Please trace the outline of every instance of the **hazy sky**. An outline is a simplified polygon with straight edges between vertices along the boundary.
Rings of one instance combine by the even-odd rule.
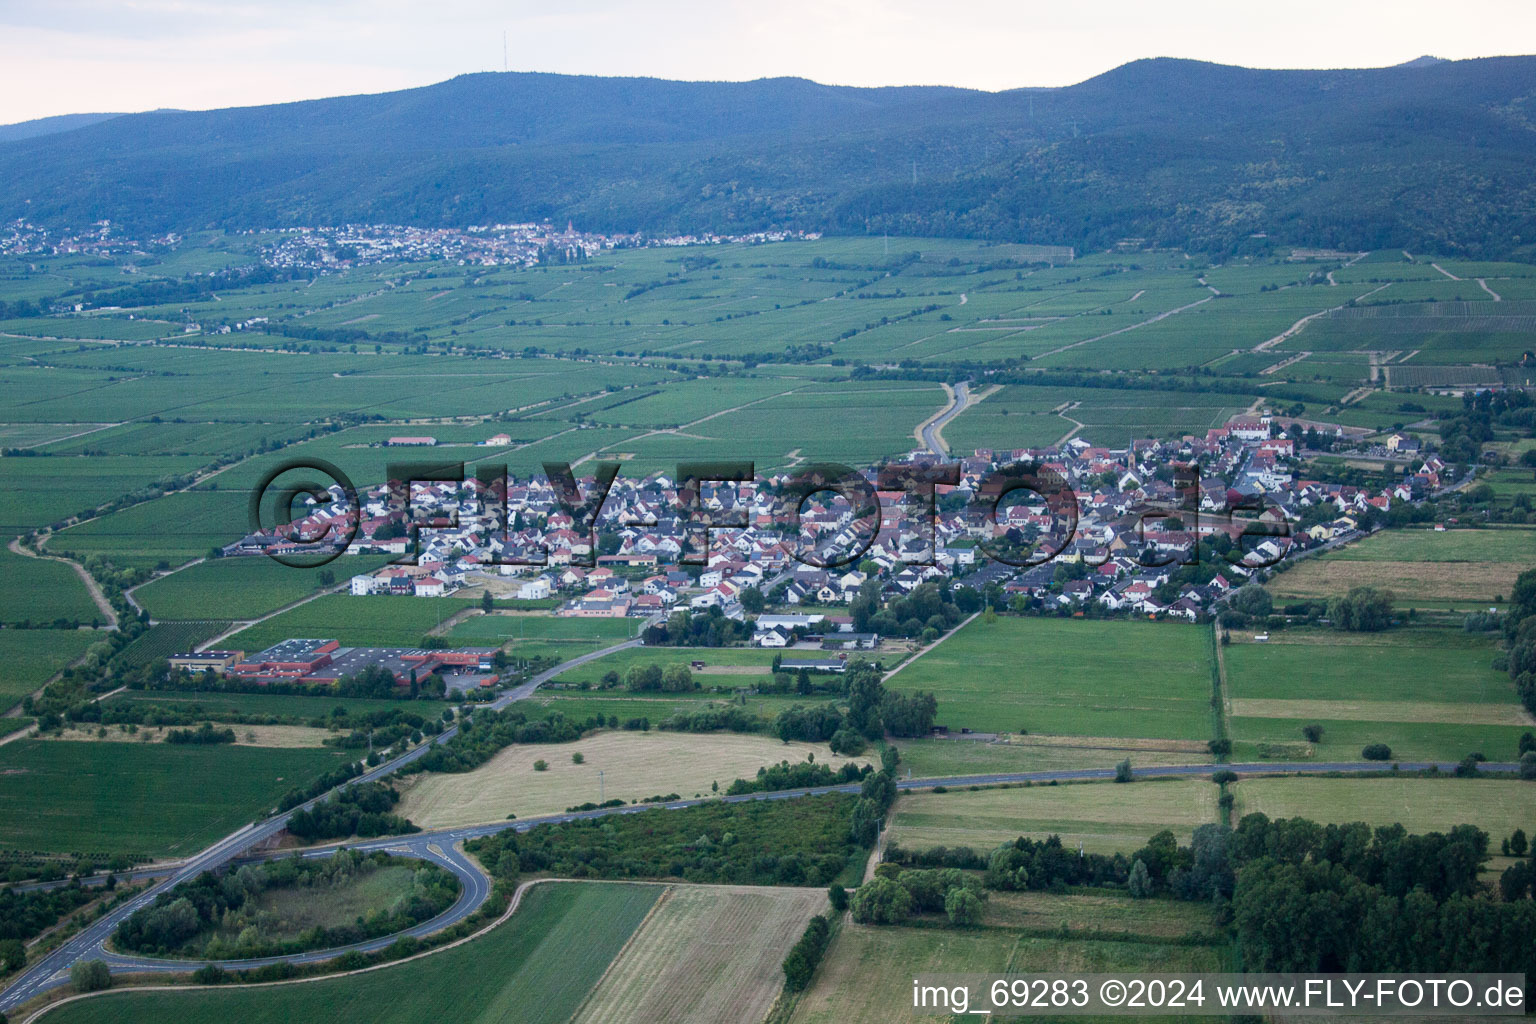
[[[1261,67],[1367,67],[1397,63],[1426,53],[1448,58],[1536,52],[1536,3],[1531,0],[1293,0],[1275,5],[1246,0],[1051,0],[652,0],[632,3],[615,0],[366,0],[0,0],[0,124],[58,113],[245,105],[429,84],[465,72],[502,69],[504,31],[510,69],[714,80],[793,75],[841,85],[946,84],[990,89],[1071,84],[1138,57],[1179,56]]]

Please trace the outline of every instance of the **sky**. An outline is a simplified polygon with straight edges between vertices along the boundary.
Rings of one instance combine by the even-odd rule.
[[[1141,57],[1176,56],[1256,67],[1375,67],[1430,54],[1449,59],[1536,52],[1536,4],[1529,0],[1290,0],[1280,5],[1241,0],[1052,0],[640,0],[500,0],[0,0],[0,124],[65,113],[249,105],[425,85],[471,71],[514,70],[718,81],[792,75],[844,85],[944,84],[985,89],[1069,85]]]

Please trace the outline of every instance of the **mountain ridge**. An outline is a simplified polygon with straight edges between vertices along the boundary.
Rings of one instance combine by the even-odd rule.
[[[1239,249],[1256,233],[1312,245],[1401,245],[1480,255],[1522,255],[1536,238],[1536,200],[1527,170],[1536,154],[1536,132],[1525,111],[1536,96],[1536,57],[1502,57],[1331,71],[1249,69],[1170,57],[1133,61],[1072,86],[988,92],[944,86],[846,87],[784,77],[729,84],[487,71],[409,90],[210,111],[122,115],[59,133],[0,143],[0,217],[71,223],[104,218],[142,229],[241,228],[370,221],[449,225],[546,217],[610,231],[746,231],[772,227],[970,236],[1100,247],[1131,236],[1215,251]]]

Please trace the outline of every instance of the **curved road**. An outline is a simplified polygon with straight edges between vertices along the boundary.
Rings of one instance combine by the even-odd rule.
[[[450,926],[470,916],[491,893],[490,880],[453,844],[511,829],[522,833],[540,825],[665,809],[677,809],[719,801],[734,803],[756,800],[779,800],[834,793],[858,793],[860,784],[842,785],[615,807],[433,831],[346,844],[347,848],[367,851],[384,850],[431,860],[451,870],[464,883],[460,899],[445,913],[404,933],[419,937]],[[229,862],[253,843],[252,834],[276,834],[271,824],[288,820],[286,813],[258,826],[244,828],[170,873],[167,880],[103,916],[23,974],[0,995],[0,1011],[8,1011],[34,997],[68,982],[68,966],[80,959],[103,959],[115,973],[186,972],[199,965],[199,961],[170,961],[125,956],[107,951],[105,943],[123,919],[181,881]],[[1390,770],[1382,762],[1263,762],[1146,767],[1135,771],[1139,778],[1202,776],[1225,770],[1242,775],[1376,773]],[[898,780],[899,791],[1026,782],[1112,780],[1114,768],[1008,773]],[[325,960],[351,950],[370,951],[387,947],[399,934],[345,947],[258,960],[218,962],[225,967],[252,968],[282,960],[303,964]],[[1435,769],[1453,773],[1455,763],[1404,762],[1399,765],[1406,773]],[[1484,763],[1482,771],[1513,773],[1520,767],[1512,763]],[[578,662],[574,660],[523,685],[529,688]],[[339,845],[300,851],[305,856],[329,856]],[[377,777],[380,770],[408,762],[398,759],[355,781]],[[254,860],[290,855],[291,851],[280,851]],[[430,744],[424,744],[412,753],[418,757]],[[633,647],[635,640],[607,650]]]
[[[935,455],[941,458],[946,457],[948,452],[939,435],[943,427],[965,409],[968,401],[968,383],[961,381],[954,386],[954,398],[950,406],[929,422],[923,426],[921,432],[923,444]]]
[[[312,808],[339,790],[384,778],[424,756],[434,745],[446,743],[459,733],[456,723],[422,744],[309,801],[253,825],[247,825],[169,870],[164,880],[103,915],[30,968],[18,975],[0,995],[0,1012],[6,1012],[25,1001],[68,981],[68,967],[79,959],[103,958],[101,948],[119,924],[134,912],[152,903],[161,893],[204,872],[219,869],[245,851],[281,833],[295,811]],[[502,694],[486,706],[495,711],[532,694],[538,687],[563,672],[603,656],[641,644],[636,638],[569,660]],[[138,872],[136,877],[149,877],[149,872]],[[459,915],[458,920],[472,912],[472,908]],[[317,959],[326,958],[315,954],[307,955]]]

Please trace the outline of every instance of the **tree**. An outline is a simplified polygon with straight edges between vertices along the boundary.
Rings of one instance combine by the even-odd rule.
[[[494,609],[494,599],[488,588],[482,592],[481,603],[480,601],[482,611],[488,614]]]
[[[1153,884],[1147,867],[1144,861],[1138,858],[1133,864],[1127,883],[1129,893],[1135,898],[1146,898],[1152,894]]]
[[[572,763],[579,765],[584,763],[584,755],[580,752],[574,752],[571,756]]]
[[[744,610],[748,613],[754,615],[760,614],[766,605],[766,599],[757,587],[744,587],[738,597]]]
[[[85,993],[105,990],[111,986],[111,976],[107,965],[101,960],[78,961],[70,967],[71,983],[77,992]]]
[[[1129,757],[1116,765],[1114,780],[1117,783],[1128,783],[1134,781],[1134,776],[1132,766]]]
[[[1237,589],[1229,599],[1229,606],[1234,610],[1251,617],[1264,617],[1270,615],[1273,609],[1273,601],[1268,591],[1258,584],[1249,584]]]
[[[538,758],[533,765],[533,770],[537,772],[542,772],[548,769],[547,761]]]
[[[1325,731],[1323,726],[1319,724],[1313,723],[1302,727],[1302,733],[1307,742],[1315,744],[1321,742]]]
[[[849,907],[849,898],[846,888],[840,884],[835,883],[829,887],[829,899],[834,911],[841,913]]]
[[[1345,596],[1332,598],[1328,604],[1328,615],[1335,627],[1346,631],[1371,632],[1383,630],[1390,626],[1395,596],[1390,592],[1366,586],[1352,588]]]
[[[1526,834],[1523,829],[1517,829],[1509,837],[1510,850],[1512,855],[1516,857],[1524,857],[1528,849],[1528,839]]]
[[[962,886],[949,888],[944,899],[944,908],[951,924],[962,927],[980,924],[982,906],[981,899],[971,890]]]
[[[876,877],[858,888],[852,895],[850,906],[854,920],[860,923],[873,924],[895,924],[905,920],[911,915],[913,900],[905,886],[890,878]]]
[[[1373,743],[1364,747],[1362,751],[1362,757],[1367,760],[1378,761],[1389,761],[1393,755],[1391,749],[1388,745],[1381,743]]]
[[[19,970],[25,963],[26,954],[24,944],[18,939],[7,939],[0,942],[0,965],[7,971]]]

